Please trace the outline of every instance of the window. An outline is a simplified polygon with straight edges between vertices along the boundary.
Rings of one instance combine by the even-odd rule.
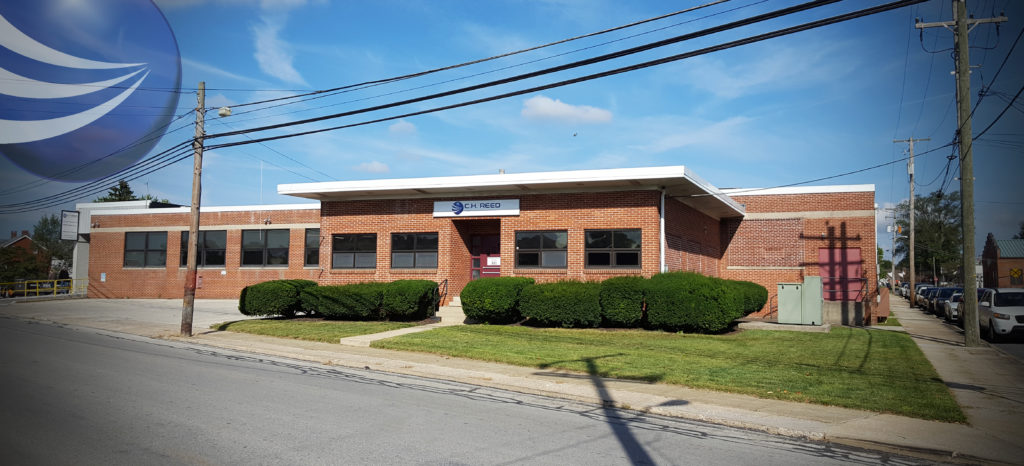
[[[162,267],[166,265],[167,232],[126,232],[125,236],[124,267]]]
[[[332,234],[332,268],[336,269],[355,268],[376,268],[376,248],[377,234],[371,233],[367,234]]]
[[[242,251],[241,266],[271,266],[288,264],[289,240],[289,230],[284,229],[278,230],[242,230]]]
[[[516,232],[516,267],[567,268],[567,231],[529,231],[527,232]]]
[[[636,229],[628,230],[586,230],[585,235],[585,267],[639,268],[641,264],[641,230]]]
[[[196,267],[224,267],[226,263],[226,230],[219,230],[215,231],[201,231],[198,234],[197,253]],[[182,231],[181,236],[180,267],[187,267],[188,231]]]
[[[438,233],[434,233],[398,233],[392,234],[391,268],[437,268]]]
[[[319,240],[320,228],[315,229],[306,229],[305,237],[304,260],[304,266],[319,266]]]

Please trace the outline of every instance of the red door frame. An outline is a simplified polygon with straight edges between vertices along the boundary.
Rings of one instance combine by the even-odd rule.
[[[471,260],[470,278],[496,277],[500,276],[500,235],[473,235],[471,238],[471,244],[470,248]]]

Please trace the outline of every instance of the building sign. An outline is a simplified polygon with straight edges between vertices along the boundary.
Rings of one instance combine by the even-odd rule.
[[[465,200],[443,201],[434,201],[433,217],[469,217],[492,216],[519,216],[519,199],[499,199],[497,200]]]
[[[78,241],[79,223],[79,212],[75,211],[61,210],[61,230],[60,239],[63,240]]]

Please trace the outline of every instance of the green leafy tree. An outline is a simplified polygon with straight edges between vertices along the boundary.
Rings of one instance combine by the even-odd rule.
[[[94,202],[112,202],[138,200],[139,199],[134,193],[127,181],[123,180],[118,181],[118,185],[109,188],[107,195],[96,199]]]
[[[938,191],[924,196],[915,196],[915,266],[918,278],[932,276],[933,270],[939,281],[957,281],[962,280],[960,272],[963,246],[960,196],[959,192],[944,193]],[[909,267],[909,202],[905,201],[896,206],[897,225],[901,228],[903,233],[896,239],[895,256],[902,256],[897,265],[902,268]]]
[[[1024,239],[1024,222],[1020,222],[1020,230],[1014,237],[1014,239]]]
[[[892,261],[883,259],[884,254],[882,248],[878,246],[877,251],[877,256],[879,267],[880,277],[887,277],[888,273],[892,271]]]
[[[47,278],[47,267],[38,257],[22,247],[14,247],[0,248],[0,283],[4,283],[22,279],[26,280],[43,279]]]
[[[44,264],[49,265],[52,259],[57,259],[63,261],[66,266],[70,267],[72,260],[72,256],[74,245],[74,241],[60,240],[61,224],[60,216],[56,214],[42,216],[34,227],[32,237],[33,243],[37,256],[41,258]]]

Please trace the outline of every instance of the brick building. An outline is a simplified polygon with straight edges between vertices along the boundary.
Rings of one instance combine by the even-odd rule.
[[[990,232],[987,237],[982,256],[982,268],[983,286],[989,288],[1024,287],[1024,239],[997,240]]]
[[[473,277],[528,276],[539,280],[599,280],[618,275],[650,276],[661,271],[689,270],[720,277],[755,281],[767,287],[773,296],[777,282],[801,281],[804,275],[825,276],[827,300],[850,301],[862,299],[867,285],[875,283],[874,189],[872,185],[749,190],[720,190],[681,166],[293,184],[279,186],[278,193],[318,200],[319,204],[202,208],[199,297],[235,298],[243,285],[278,278],[302,278],[333,284],[413,278],[437,281],[454,297]],[[80,204],[80,210],[89,210],[88,272],[91,297],[181,297],[185,272],[181,248],[187,234],[187,207],[102,210],[95,204]]]

